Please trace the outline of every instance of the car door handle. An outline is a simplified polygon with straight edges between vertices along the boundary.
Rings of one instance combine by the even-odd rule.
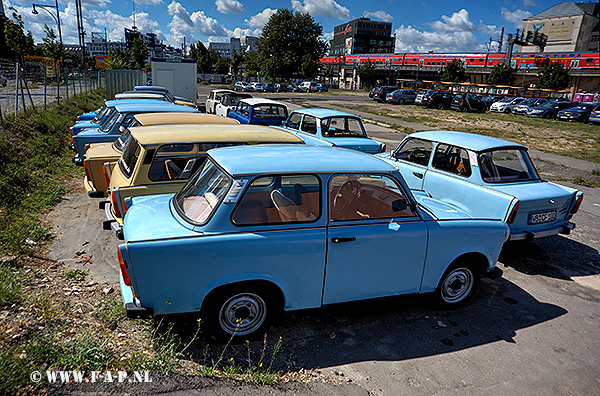
[[[424,178],[423,177],[423,173],[413,172],[413,175],[420,179]]]
[[[356,237],[341,238],[339,237],[333,237],[331,240],[332,243],[338,243],[354,241],[356,240]]]

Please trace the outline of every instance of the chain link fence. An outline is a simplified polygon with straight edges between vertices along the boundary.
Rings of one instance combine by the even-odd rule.
[[[66,99],[97,88],[104,85],[103,76],[95,71],[85,75],[75,68],[67,66],[58,69],[51,58],[41,57],[25,57],[22,63],[12,59],[0,59],[0,123],[2,123],[6,114],[17,114],[31,108],[37,111],[42,111],[51,103]]]

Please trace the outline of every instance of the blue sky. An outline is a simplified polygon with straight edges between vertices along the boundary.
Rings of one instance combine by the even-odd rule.
[[[206,43],[210,41],[225,42],[231,37],[240,37],[246,35],[258,36],[271,15],[280,7],[309,13],[323,28],[323,38],[327,40],[332,38],[334,26],[355,18],[362,17],[392,22],[392,31],[396,33],[396,52],[486,52],[490,38],[499,39],[501,27],[505,27],[505,35],[522,27],[522,19],[534,15],[559,3],[559,1],[537,0],[486,0],[480,1],[416,0],[285,0],[281,1],[263,0],[259,1],[241,0],[135,0],[136,25],[143,32],[155,32],[166,44],[181,47],[184,36],[188,45],[200,41]],[[102,32],[106,29],[110,40],[123,40],[123,28],[132,26],[132,0],[82,0],[86,32]],[[23,17],[26,30],[31,30],[37,43],[41,42],[44,35],[44,23],[56,29],[56,24],[49,14],[41,11],[37,16],[32,14],[31,0],[2,0],[6,13],[10,16],[9,6],[15,7]],[[77,43],[76,13],[74,0],[59,0],[63,38],[64,43]],[[34,0],[38,3],[55,3],[51,1]]]

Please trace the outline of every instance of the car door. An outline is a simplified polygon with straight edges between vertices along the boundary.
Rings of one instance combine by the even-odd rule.
[[[433,145],[430,141],[419,139],[406,139],[392,154],[391,159],[395,161],[394,165],[399,169],[405,181],[410,189],[419,190],[423,189],[423,182],[430,160]]]
[[[329,184],[329,223],[327,233],[327,257],[323,295],[323,304],[327,304],[408,293],[415,293],[419,291],[423,272],[427,245],[427,226],[413,211],[398,181],[389,175],[371,174],[338,174],[331,178]]]

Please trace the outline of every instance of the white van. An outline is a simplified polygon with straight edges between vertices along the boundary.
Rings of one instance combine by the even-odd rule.
[[[316,82],[304,81],[299,86],[300,90],[304,92],[314,92],[318,91],[318,86]]]

